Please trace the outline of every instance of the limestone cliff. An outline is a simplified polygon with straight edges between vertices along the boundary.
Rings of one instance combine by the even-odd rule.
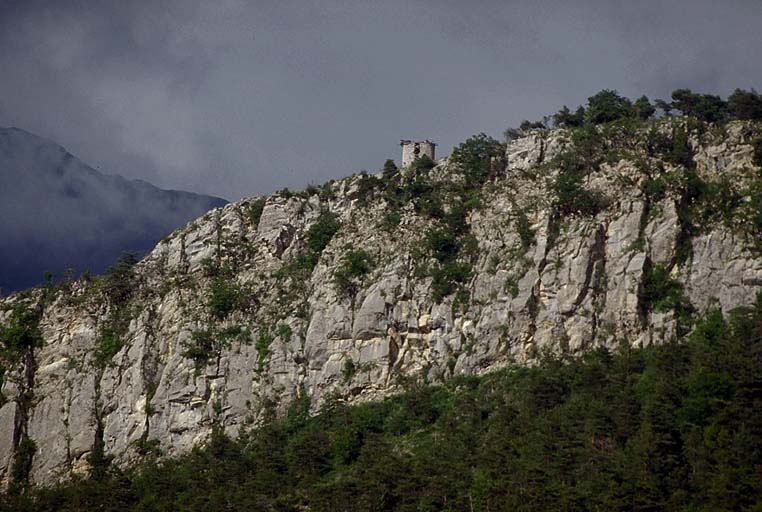
[[[762,260],[754,239],[755,187],[761,180],[752,145],[762,126],[735,121],[722,130],[673,118],[644,127],[599,129],[593,146],[565,130],[535,131],[505,145],[502,154],[489,160],[492,171],[478,185],[478,200],[469,204],[454,255],[439,257],[432,236],[457,207],[458,184],[469,181],[458,161],[443,159],[433,170],[351,177],[300,193],[248,199],[212,211],[166,238],[130,272],[128,290],[115,290],[107,278],[68,283],[55,290],[36,290],[3,298],[0,323],[8,326],[18,305],[38,309],[43,344],[6,363],[0,410],[0,479],[7,483],[14,467],[14,450],[26,439],[34,442],[30,479],[41,484],[87,471],[92,452],[101,450],[118,464],[133,461],[147,451],[179,453],[204,440],[216,424],[233,436],[271,410],[283,411],[294,397],[307,393],[315,410],[328,398],[350,401],[373,400],[395,392],[411,377],[437,383],[453,375],[482,373],[510,364],[527,364],[545,349],[577,352],[602,345],[659,343],[690,327],[690,317],[713,306],[726,310],[751,302],[762,284]],[[448,257],[459,270],[453,283],[443,270]],[[438,196],[436,209],[423,202]],[[569,172],[569,154],[579,158]],[[680,136],[689,155],[680,155]],[[389,189],[413,191],[390,196]],[[408,185],[425,183],[424,192]]]

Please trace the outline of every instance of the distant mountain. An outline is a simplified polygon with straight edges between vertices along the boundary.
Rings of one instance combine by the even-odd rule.
[[[60,275],[68,268],[101,274],[124,251],[147,252],[160,239],[204,212],[227,203],[224,199],[180,191],[160,189],[144,181],[126,179],[120,176],[102,174],[85,164],[56,143],[17,128],[0,128],[0,290],[5,293],[40,283],[45,270]]]

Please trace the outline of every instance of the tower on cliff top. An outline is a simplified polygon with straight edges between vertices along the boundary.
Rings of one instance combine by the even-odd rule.
[[[403,140],[402,139],[400,142],[402,149],[401,168],[406,168],[416,159],[426,155],[433,160],[435,160],[435,143],[427,139],[422,141]]]

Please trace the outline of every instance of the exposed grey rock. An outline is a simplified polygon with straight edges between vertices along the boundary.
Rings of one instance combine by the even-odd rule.
[[[738,234],[718,225],[692,239],[692,258],[678,262],[676,252],[680,230],[676,198],[668,195],[652,205],[640,190],[643,176],[631,160],[605,163],[585,184],[605,197],[609,205],[595,216],[569,216],[552,229],[550,183],[557,171],[546,164],[570,143],[564,131],[534,132],[507,145],[505,175],[485,187],[482,208],[472,212],[467,222],[479,248],[471,281],[467,284],[468,308],[448,296],[438,305],[431,298],[431,278],[417,273],[417,247],[434,223],[403,205],[399,225],[390,230],[379,227],[388,208],[380,195],[363,197],[357,176],[335,182],[322,199],[317,196],[268,197],[258,225],[251,224],[249,199],[214,210],[172,234],[136,266],[137,288],[128,306],[130,320],[122,348],[104,368],[97,365],[93,354],[109,310],[95,284],[77,283],[57,296],[45,309],[41,325],[46,345],[35,351],[34,398],[29,405],[27,431],[38,446],[32,470],[33,481],[45,484],[88,469],[86,459],[101,432],[105,451],[120,465],[137,459],[148,441],[157,443],[163,454],[179,454],[204,441],[216,424],[233,436],[259,421],[270,403],[282,414],[293,399],[307,392],[315,412],[328,398],[354,402],[381,398],[400,389],[402,378],[423,378],[436,383],[456,374],[478,374],[508,365],[532,361],[541,350],[566,350],[575,353],[597,346],[614,346],[622,339],[644,344],[661,342],[675,333],[676,321],[672,312],[647,312],[640,306],[639,291],[647,265],[664,265],[685,287],[686,296],[699,313],[715,306],[725,311],[751,302],[762,284],[762,260],[748,251]],[[742,183],[758,171],[751,163],[748,125],[731,123],[726,136],[693,140],[698,172],[707,179],[717,179],[720,172]],[[9,370],[1,392],[7,400],[0,410],[0,481],[8,481],[18,423],[24,370],[23,365]],[[322,209],[329,209],[343,222],[310,274],[289,274],[287,263],[305,251],[307,232]],[[339,294],[333,277],[348,247],[364,248],[376,263],[353,297]],[[208,296],[215,264],[233,271],[227,282],[239,288],[245,301],[222,322],[209,315]],[[236,326],[249,329],[200,366],[184,355],[194,331],[209,328],[219,330]],[[433,182],[462,179],[447,160],[430,172]],[[535,242],[523,248],[516,226],[522,214],[531,228]],[[0,305],[10,306],[20,298],[8,297]],[[9,314],[0,306],[0,324]]]
[[[0,409],[0,472],[5,475],[9,473],[12,465],[15,445],[14,444],[15,425],[18,412],[18,405],[14,400],[6,403]]]

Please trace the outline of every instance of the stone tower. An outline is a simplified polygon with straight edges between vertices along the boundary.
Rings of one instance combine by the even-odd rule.
[[[422,141],[402,140],[400,142],[402,149],[401,168],[407,168],[415,159],[426,155],[435,161],[435,148],[436,144],[427,139]]]

